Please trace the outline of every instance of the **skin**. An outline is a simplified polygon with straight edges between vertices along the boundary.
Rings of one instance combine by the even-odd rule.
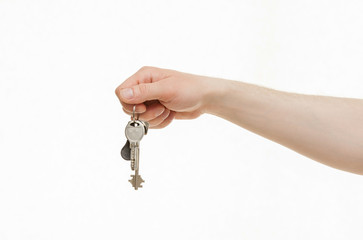
[[[306,95],[279,91],[246,83],[216,78],[194,75],[171,70],[151,67],[144,67],[122,83],[115,91],[126,113],[132,116],[132,109],[135,104],[140,119],[149,122],[151,128],[163,128],[170,124],[173,119],[194,119],[205,113],[214,115],[225,119],[259,135],[276,142],[312,159],[332,167],[358,174],[363,174],[363,100],[346,98]]]

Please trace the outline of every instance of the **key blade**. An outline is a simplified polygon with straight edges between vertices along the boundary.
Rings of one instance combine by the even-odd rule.
[[[137,158],[137,144],[135,143],[130,143],[130,156],[131,164],[131,168],[133,171],[138,169],[138,162],[136,158]]]

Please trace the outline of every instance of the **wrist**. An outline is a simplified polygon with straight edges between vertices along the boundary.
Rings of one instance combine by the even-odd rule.
[[[233,89],[233,86],[231,86],[232,81],[225,80],[225,79],[212,78],[208,78],[204,80],[206,81],[205,87],[205,91],[203,97],[203,103],[202,112],[205,113],[216,115],[218,115],[219,109],[223,107],[228,100],[226,99],[231,89]]]

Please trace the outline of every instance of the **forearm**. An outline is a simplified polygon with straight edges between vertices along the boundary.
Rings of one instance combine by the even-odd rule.
[[[363,175],[363,100],[306,95],[283,92],[239,82],[220,80],[224,83],[211,95],[210,102],[206,108],[206,112],[219,116],[264,137],[283,145],[308,157],[330,166]]]

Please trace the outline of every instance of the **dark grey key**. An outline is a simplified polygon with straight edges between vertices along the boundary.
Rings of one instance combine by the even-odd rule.
[[[130,161],[131,159],[131,151],[130,142],[127,140],[121,151],[121,155],[124,160]]]

